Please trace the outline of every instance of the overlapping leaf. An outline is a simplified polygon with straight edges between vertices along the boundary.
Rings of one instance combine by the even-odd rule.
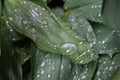
[[[97,71],[94,77],[94,80],[100,80],[98,79],[102,80],[100,79],[109,80],[110,80],[112,76],[120,67],[120,61],[119,63],[120,58],[118,57],[120,57],[120,53],[116,54],[112,59],[107,55],[104,55],[100,57],[98,66]]]
[[[90,2],[90,4],[82,6],[80,6],[76,8],[72,9],[74,11],[72,12],[77,12],[77,14],[81,15],[92,21],[99,22],[101,23],[102,22],[101,17],[102,4],[103,0],[97,0],[93,2],[91,2],[94,0],[90,1],[92,0],[89,0],[88,3]],[[68,10],[66,13],[68,13],[68,12],[72,10]],[[73,1],[75,0],[71,0],[71,4]],[[76,3],[78,2],[79,3],[77,0]],[[84,1],[83,0],[83,2],[84,2]],[[66,3],[67,5],[67,2]]]
[[[119,39],[120,41],[120,37],[114,33],[114,30],[108,28],[102,24],[98,24],[94,23],[93,25],[95,33],[97,38],[97,42],[94,48],[94,50],[96,53],[103,54],[110,54],[111,55],[115,53],[120,51],[120,46],[118,44],[120,43]]]
[[[1,24],[0,28],[1,26],[0,37],[0,41],[1,39],[0,46],[1,49],[0,54],[0,80],[22,80],[22,75],[21,66],[18,55],[16,53],[14,49],[13,42],[12,44],[12,39],[10,33],[4,20],[2,18],[1,23]]]
[[[69,76],[71,69],[71,63],[67,58],[63,57],[62,56],[58,54],[54,54],[47,52],[41,50],[37,48],[33,45],[32,46],[32,50],[31,48],[32,56],[32,79],[35,80],[64,80],[68,79],[70,75]]]
[[[19,32],[27,36],[34,41],[39,48],[43,50],[48,51],[55,53],[60,53],[67,56],[72,60],[77,63],[87,63],[97,58],[97,54],[94,54],[92,51],[90,44],[81,37],[74,32],[73,31],[73,30],[69,28],[67,24],[62,21],[62,20],[58,18],[48,9],[48,11],[44,8],[36,4],[29,1],[17,0],[10,0],[6,1],[7,8],[8,14],[7,13],[8,21],[13,28]],[[21,6],[23,7],[20,7]]]
[[[69,9],[83,6],[91,4],[97,2],[99,0],[64,0],[65,2],[64,7],[65,9]]]

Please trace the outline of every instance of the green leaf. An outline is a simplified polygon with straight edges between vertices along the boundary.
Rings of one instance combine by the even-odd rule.
[[[107,55],[102,55],[99,60],[97,71],[94,77],[94,80],[104,80],[102,79],[106,80],[110,80],[112,76],[120,66],[120,53],[119,53],[115,54],[115,55],[112,59]]]
[[[96,68],[97,62],[98,61],[93,61],[89,63],[84,65],[82,71],[79,76],[78,80],[92,80],[92,78],[94,74]]]
[[[0,80],[22,80],[22,70],[18,55],[17,54],[14,49],[14,48],[11,35],[7,27],[8,27],[3,19],[2,20],[0,28],[1,29],[0,34],[0,41],[1,39],[0,47],[1,45],[0,49],[1,47],[0,60]]]
[[[120,66],[119,68],[112,77],[111,80],[117,80],[115,79],[120,80]]]
[[[106,23],[107,27],[109,27],[115,29],[116,31],[120,31],[120,0],[104,0],[103,8],[102,13],[103,18],[104,22],[105,25]],[[120,33],[119,32],[119,34],[120,34]]]
[[[78,34],[88,41],[91,42],[95,42],[96,38],[96,37],[91,25],[90,24],[86,19],[86,18],[79,14],[77,13],[79,12],[71,12],[66,19],[66,20],[71,28]]]
[[[94,48],[95,53],[104,54],[110,54],[111,55],[115,53],[120,51],[120,46],[117,44],[120,44],[120,43],[119,39],[120,41],[120,37],[114,33],[114,30],[110,29],[104,25],[102,24],[93,23],[95,24],[91,25],[95,28],[94,29],[97,39],[97,42]]]
[[[70,27],[59,18],[57,17],[47,8],[47,11],[45,8],[38,5],[29,1],[17,0],[7,0],[6,3],[7,7],[6,7],[8,12],[7,15],[9,24],[17,31],[25,35],[34,41],[39,48],[43,50],[55,53],[59,53],[65,55],[71,59],[73,61],[77,63],[81,63],[82,64],[90,62],[92,60],[98,59],[97,58],[97,54],[94,54],[92,49],[91,48],[90,44],[86,41],[80,36],[75,33]],[[89,51],[89,52],[86,51],[90,50]],[[21,6],[23,7],[20,7]],[[87,54],[89,55],[86,55]]]
[[[73,11],[74,12],[75,12],[79,15],[83,16],[89,20],[96,22],[100,22],[101,23],[102,22],[101,18],[101,14],[102,4],[103,0],[97,0],[97,1],[87,5],[81,6],[77,8],[71,9],[66,12],[66,17],[68,13]],[[88,0],[90,1],[92,0]],[[73,1],[74,0],[72,0],[72,1]]]
[[[78,64],[73,64],[72,66],[71,77],[70,75],[70,80],[78,80],[78,78],[80,74],[82,71],[82,66]]]
[[[31,48],[32,55],[31,59],[32,57],[32,80],[65,80],[69,78],[70,70],[71,70],[71,66],[70,62],[67,58],[60,56],[62,55],[56,54],[55,54],[47,52],[40,50],[33,45],[32,46],[32,50]]]
[[[89,63],[84,65],[73,64],[72,67],[72,71],[71,74],[72,72],[70,79],[71,80],[92,80],[92,78],[94,74],[96,68],[97,62],[98,61],[93,61]]]
[[[97,1],[99,0],[65,0],[64,8],[67,9],[69,9],[83,6],[91,4],[96,2]]]

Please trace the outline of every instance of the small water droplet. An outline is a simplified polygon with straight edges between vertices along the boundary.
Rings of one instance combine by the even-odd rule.
[[[78,44],[82,45],[83,42],[82,41]]]
[[[82,61],[84,60],[80,60],[80,63],[84,62]]]
[[[102,44],[105,44],[105,41],[103,39]]]
[[[44,70],[43,71],[42,69],[41,74],[44,74]]]
[[[38,79],[40,76],[40,74],[38,74],[37,77]]]
[[[101,73],[99,70],[97,73],[98,76],[102,74]]]
[[[42,62],[41,65],[41,67],[44,67],[45,66],[45,62]]]
[[[63,66],[65,65],[61,64],[61,70],[65,67]]]
[[[114,65],[116,63],[114,61],[110,64]]]
[[[47,77],[50,78],[51,76],[49,73]]]
[[[47,25],[47,20],[46,22],[44,19],[43,24]]]
[[[38,9],[36,6],[35,8],[36,12]]]
[[[46,8],[42,8],[43,12],[45,9]]]
[[[80,78],[85,79],[87,77],[84,75]]]
[[[111,66],[110,65],[109,70],[112,70],[113,68],[113,66]]]
[[[11,17],[9,17],[9,20],[13,20],[13,18]]]
[[[99,18],[101,15],[101,13],[99,13],[98,16]]]

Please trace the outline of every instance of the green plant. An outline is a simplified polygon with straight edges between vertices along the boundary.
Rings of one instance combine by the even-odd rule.
[[[1,16],[0,21],[1,26],[0,29],[0,51],[1,49],[0,56],[0,80],[120,80],[120,44],[119,46],[120,40],[120,9],[119,11],[120,5],[120,0],[64,0],[64,5],[56,7],[52,7],[48,5],[55,0],[6,0],[1,2],[0,9]]]

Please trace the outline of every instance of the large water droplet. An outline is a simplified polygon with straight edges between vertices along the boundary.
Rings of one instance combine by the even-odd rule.
[[[74,54],[77,50],[77,46],[75,44],[71,43],[64,43],[61,47],[61,48],[66,50],[66,52],[70,54]]]

